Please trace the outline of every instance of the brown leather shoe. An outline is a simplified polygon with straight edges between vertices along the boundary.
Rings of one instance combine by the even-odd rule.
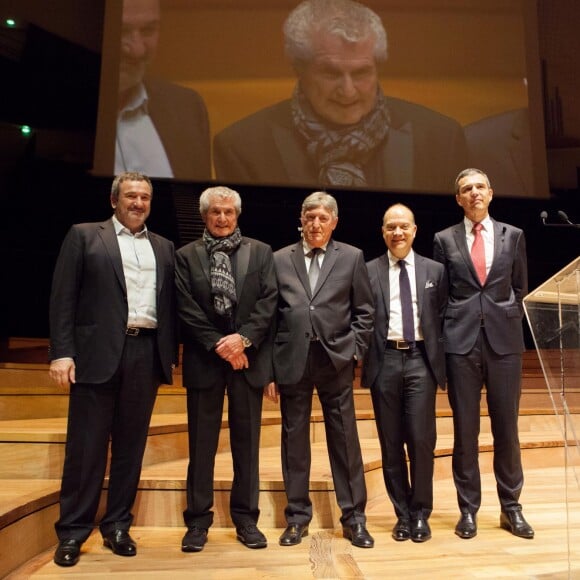
[[[64,567],[68,567],[76,565],[80,558],[81,541],[73,539],[67,539],[65,540],[61,540],[55,552],[54,561],[57,565]]]
[[[528,539],[534,539],[534,529],[528,524],[520,510],[513,510],[505,512],[501,512],[500,519],[500,527],[507,530],[517,537]]]
[[[364,524],[357,523],[350,526],[343,526],[343,537],[350,540],[353,546],[363,548],[372,548],[374,545],[374,540],[367,530]]]
[[[289,524],[286,528],[282,535],[280,536],[279,543],[282,546],[291,546],[296,545],[301,543],[303,537],[308,536],[308,525],[294,524]]]

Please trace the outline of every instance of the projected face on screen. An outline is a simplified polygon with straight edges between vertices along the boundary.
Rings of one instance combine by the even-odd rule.
[[[526,37],[525,0],[470,0],[460,4],[455,0],[364,0],[364,4],[348,0],[306,0],[289,6],[287,0],[254,0],[246,6],[245,1],[162,0],[124,0],[119,76],[121,89],[130,85],[131,100],[121,104],[117,126],[115,169],[137,169],[155,177],[200,180],[214,179],[222,183],[434,193],[451,193],[457,172],[469,166],[482,167],[490,177],[497,196],[535,195],[530,138],[525,41]],[[140,14],[144,23],[129,25],[129,13]],[[466,42],[466,31],[477,31],[477,42]],[[182,99],[169,97],[180,89]]]

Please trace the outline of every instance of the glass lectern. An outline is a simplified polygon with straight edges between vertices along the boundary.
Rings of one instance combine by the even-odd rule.
[[[562,461],[565,495],[562,499],[566,506],[565,515],[568,545],[569,563],[572,569],[578,570],[580,562],[580,539],[578,506],[580,501],[580,421],[574,419],[580,416],[580,256],[538,287],[524,298],[524,307],[555,413],[562,433],[563,448]]]

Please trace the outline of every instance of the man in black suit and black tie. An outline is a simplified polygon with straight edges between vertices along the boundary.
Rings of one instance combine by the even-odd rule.
[[[375,302],[374,332],[363,368],[362,385],[370,387],[381,446],[385,484],[398,519],[392,533],[393,538],[398,541],[424,542],[432,537],[428,522],[433,506],[433,478],[436,435],[435,402],[437,385],[445,389],[445,355],[441,336],[443,315],[447,302],[447,281],[443,265],[415,253],[412,248],[417,229],[413,214],[409,208],[401,204],[395,204],[386,211],[383,218],[382,234],[389,252],[367,264]],[[410,459],[407,467],[405,445]]]
[[[458,224],[436,234],[434,241],[434,258],[446,267],[449,285],[449,298],[444,321],[444,335],[450,404],[453,411],[454,430],[453,473],[461,515],[454,532],[463,539],[473,538],[477,532],[476,516],[481,504],[481,484],[478,457],[478,443],[481,393],[484,385],[494,442],[494,470],[501,509],[500,526],[517,536],[530,539],[534,537],[534,531],[524,518],[519,500],[523,484],[523,474],[518,432],[518,418],[521,389],[522,352],[524,348],[522,322],[523,312],[522,301],[527,292],[527,264],[525,238],[522,230],[508,224],[495,221],[489,216],[488,209],[494,194],[487,175],[478,169],[468,168],[458,174],[455,184],[456,201],[464,212],[464,219]]]
[[[274,343],[274,373],[281,400],[282,424],[282,468],[288,502],[285,512],[288,525],[280,539],[280,546],[297,545],[308,532],[308,525],[312,517],[312,504],[309,496],[310,454],[310,422],[314,385],[323,409],[326,436],[337,500],[342,513],[343,536],[357,547],[370,548],[375,544],[365,525],[366,490],[360,445],[357,430],[353,394],[354,365],[365,355],[372,329],[373,300],[362,251],[349,245],[334,241],[331,237],[338,222],[338,207],[335,199],[326,192],[314,192],[303,201],[301,215],[303,239],[276,252],[274,258],[279,291],[277,330]],[[276,385],[270,384],[267,395],[277,400]]]
[[[152,186],[148,177],[138,173],[124,173],[114,179],[110,199],[115,215],[105,222],[73,225],[65,238],[55,267],[50,304],[50,376],[60,386],[71,384],[66,449],[60,500],[60,517],[55,527],[60,541],[53,560],[60,566],[73,566],[78,562],[82,544],[92,532],[99,502],[107,463],[107,449],[111,438],[111,459],[106,511],[99,525],[105,546],[120,556],[135,556],[136,544],[128,533],[133,518],[131,511],[136,495],[152,411],[159,384],[172,382],[172,364],[177,363],[177,354],[173,243],[147,230],[145,223],[151,208]]]
[[[213,499],[214,467],[222,418],[224,395],[227,390],[230,443],[234,468],[234,476],[230,499],[230,514],[236,529],[237,539],[249,548],[265,548],[268,540],[257,527],[259,515],[259,452],[262,402],[265,387],[272,379],[271,344],[271,327],[277,304],[277,291],[271,247],[259,241],[242,236],[237,222],[241,211],[241,198],[235,190],[220,186],[206,189],[200,197],[200,212],[205,225],[203,237],[179,249],[176,255],[176,284],[183,343],[183,383],[187,390],[187,401],[190,456],[187,479],[187,508],[184,512],[184,520],[188,529],[182,541],[182,551],[187,552],[200,552],[207,541],[208,529],[213,522]]]

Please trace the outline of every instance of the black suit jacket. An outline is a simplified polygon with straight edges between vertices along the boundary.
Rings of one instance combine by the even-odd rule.
[[[526,247],[524,234],[522,230],[510,225],[492,220],[494,233],[494,257],[485,284],[481,285],[475,271],[467,244],[464,221],[434,235],[434,259],[446,267],[449,285],[449,300],[445,315],[444,334],[446,352],[456,354],[466,354],[472,349],[479,334],[482,318],[489,344],[498,355],[520,353],[524,350],[522,319],[524,314],[522,302],[528,291]]]
[[[215,352],[215,345],[220,338],[233,332],[238,332],[252,341],[252,346],[245,351],[249,361],[249,368],[241,371],[252,387],[262,388],[272,380],[271,345],[271,329],[277,301],[277,292],[271,247],[257,240],[243,237],[241,245],[232,257],[238,303],[235,309],[234,329],[228,329],[223,318],[215,313],[210,287],[209,258],[203,240],[199,239],[180,248],[176,254],[176,281],[179,316],[181,320],[183,347],[183,383],[186,388],[209,388],[223,381],[224,371],[231,368],[229,363],[223,361]]]
[[[444,389],[446,381],[444,348],[442,336],[443,316],[447,302],[447,281],[443,265],[415,253],[415,277],[420,327],[423,334],[428,365],[438,385]],[[369,262],[367,266],[375,303],[374,330],[368,353],[364,362],[362,376],[362,386],[371,387],[379,373],[383,357],[389,322],[390,294],[388,254],[384,254],[378,258]]]
[[[54,271],[50,307],[50,360],[71,356],[75,361],[77,382],[98,384],[108,381],[118,369],[125,343],[128,314],[127,293],[120,250],[112,219],[101,223],[85,223],[72,226],[64,240]],[[174,272],[174,247],[172,242],[149,231],[148,236],[156,258],[157,334],[157,347],[163,375],[163,381],[169,385],[172,381],[172,363],[177,363],[177,353]]]
[[[208,116],[205,104],[200,95],[195,91],[161,80],[148,79],[145,83],[148,96],[148,111],[150,116],[162,142],[175,178],[181,180],[193,180],[204,181],[211,178],[211,167],[209,125]]]
[[[315,291],[311,292],[306,268],[302,241],[277,251],[274,258],[279,290],[277,325],[274,347],[274,366],[276,381],[280,384],[296,384],[304,374],[313,329],[338,371],[353,361],[355,356],[361,361],[366,352],[373,325],[373,300],[362,251],[352,246],[331,240],[328,244]]]
[[[368,182],[368,186],[385,189],[435,191],[447,192],[452,189],[455,177],[460,170],[466,166],[467,155],[463,130],[455,120],[416,104],[389,97],[386,102],[392,119],[388,136],[369,165],[373,165],[370,174],[376,174],[377,178]],[[241,183],[245,182],[256,183],[319,185],[318,171],[307,153],[304,140],[295,129],[292,121],[290,101],[286,100],[256,113],[231,125],[219,133],[214,140],[214,164],[218,179]]]

